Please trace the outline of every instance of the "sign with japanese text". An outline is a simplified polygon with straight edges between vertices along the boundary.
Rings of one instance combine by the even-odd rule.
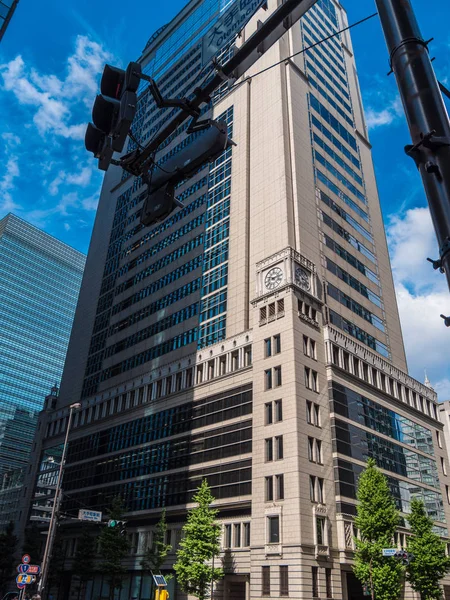
[[[211,60],[225,45],[231,41],[234,37],[246,24],[255,13],[257,9],[263,5],[268,0],[236,0],[225,12],[205,35],[202,41],[202,58],[203,66]]]
[[[80,509],[78,515],[78,519],[81,520],[86,521],[101,522],[102,516],[102,512],[95,511],[83,509]]]

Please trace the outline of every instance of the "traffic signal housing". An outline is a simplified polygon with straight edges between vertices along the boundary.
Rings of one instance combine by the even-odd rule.
[[[402,550],[396,552],[394,556],[394,558],[399,559],[404,566],[411,564],[409,563],[414,560],[414,555],[402,549]]]
[[[125,536],[126,532],[127,521],[119,520],[109,520],[107,524],[107,526],[111,528],[118,529],[120,534]]]
[[[175,187],[182,181],[190,177],[203,165],[216,159],[221,153],[234,144],[229,137],[226,123],[222,121],[211,121],[205,131],[191,143],[164,163],[164,167],[160,167],[155,163],[152,175],[149,181],[146,199],[141,214],[141,223],[147,227],[163,220],[179,205],[175,199]]]
[[[137,109],[137,92],[142,74],[141,65],[135,62],[130,62],[126,71],[110,65],[105,65],[101,80],[100,87],[101,94],[96,97],[92,112],[93,123],[89,123],[85,136],[85,147],[99,159],[99,168],[106,171],[111,161],[113,153],[122,151]]]

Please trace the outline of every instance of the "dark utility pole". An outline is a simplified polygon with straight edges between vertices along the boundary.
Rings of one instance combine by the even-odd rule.
[[[412,139],[412,145],[405,146],[406,153],[413,158],[420,172],[428,201],[432,219],[439,245],[440,259],[432,262],[435,269],[439,268],[444,269],[450,288],[450,123],[439,86],[430,59],[427,46],[428,42],[423,40],[411,4],[410,0],[375,0],[390,55],[390,67],[395,74]]]

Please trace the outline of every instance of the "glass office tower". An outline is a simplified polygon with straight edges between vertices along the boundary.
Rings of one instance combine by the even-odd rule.
[[[408,375],[388,253],[349,32],[335,36],[347,23],[344,7],[331,0],[321,0],[229,90],[225,82],[214,96],[209,114],[224,120],[236,145],[176,189],[185,206],[151,229],[140,226],[143,183],[113,167],[106,173],[56,410],[41,423],[45,434],[34,478],[48,453],[61,443],[70,403],[81,401],[82,409],[74,419],[64,479],[64,511],[76,514],[80,505],[104,512],[118,493],[125,502],[131,546],[127,579],[117,597],[150,598],[150,578],[139,563],[163,507],[167,508],[168,535],[175,551],[187,508],[200,481],[207,478],[220,511],[225,579],[214,589],[215,600],[289,596],[293,598],[361,598],[362,590],[351,573],[357,478],[368,457],[374,457],[388,478],[398,507],[407,520],[411,497],[423,498],[442,536],[448,535],[447,461],[434,391]],[[174,20],[153,35],[140,58],[145,71],[156,77],[165,96],[186,95],[208,75],[201,64],[201,37],[212,34],[220,12],[233,7],[233,1],[191,0]],[[133,133],[144,144],[176,110],[158,110],[147,88],[142,88]],[[186,123],[161,146],[157,159],[162,169],[169,158],[190,144],[196,134],[186,135]],[[262,6],[236,41],[239,46],[281,2],[268,0],[266,12]],[[80,532],[67,530],[67,577]],[[97,576],[88,591],[88,599],[108,594],[107,582]],[[290,60],[291,55],[332,35],[327,41]],[[408,529],[401,526],[395,543],[402,545]],[[220,60],[226,60],[233,48],[224,48]],[[165,566],[169,569],[175,558],[173,550]]]
[[[22,468],[27,464],[37,422],[37,415],[43,406],[45,398],[54,384],[60,382],[85,262],[84,255],[12,214],[9,214],[0,221],[0,363],[1,367],[0,388],[0,482],[6,483],[12,471]]]

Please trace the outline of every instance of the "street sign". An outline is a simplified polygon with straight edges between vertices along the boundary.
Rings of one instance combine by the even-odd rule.
[[[29,565],[25,564],[19,564],[17,567],[18,574],[19,573],[27,573],[28,569],[29,569]]]
[[[388,548],[390,549],[382,549],[382,555],[385,557],[393,556],[396,554],[397,550],[398,549],[392,548]]]
[[[36,578],[31,575],[25,574],[19,574],[16,578],[16,582],[19,583],[25,584],[27,585],[33,583],[33,581]]]
[[[254,14],[267,0],[235,0],[230,7],[218,20],[204,36],[202,40],[202,62],[204,66],[229,42],[233,39],[236,34],[242,29]]]
[[[25,565],[29,568],[28,569],[27,571],[23,571],[31,575],[36,575],[40,574],[41,570],[41,567],[38,565]]]
[[[28,564],[29,562],[30,564],[31,559],[29,555],[27,554],[26,554],[22,556],[22,563]]]
[[[101,522],[102,516],[102,512],[95,511],[83,509],[80,509],[78,513],[78,518],[79,520],[96,522]]]
[[[15,584],[17,585],[17,588],[21,590],[26,587],[26,584],[20,583]]]

